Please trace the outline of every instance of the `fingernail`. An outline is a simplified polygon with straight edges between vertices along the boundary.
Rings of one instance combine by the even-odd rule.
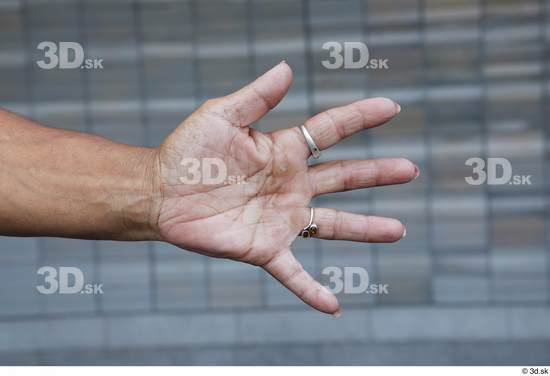
[[[331,315],[333,315],[333,317],[337,318],[341,316],[341,310],[339,309]]]
[[[402,239],[406,237],[407,233],[407,230],[405,226],[404,231],[402,237]]]
[[[394,102],[396,109],[396,114],[399,114],[401,112],[401,108],[400,104],[399,104],[395,102]]]
[[[414,180],[418,178],[420,174],[420,170],[419,170],[418,166],[415,165],[415,175],[413,179]]]
[[[282,59],[284,60],[280,61],[279,65],[280,64],[287,63],[286,59]]]

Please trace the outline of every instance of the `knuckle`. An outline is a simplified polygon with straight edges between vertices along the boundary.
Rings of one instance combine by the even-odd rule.
[[[330,239],[334,239],[336,238],[336,234],[341,233],[343,230],[343,221],[344,223],[343,213],[340,211],[335,211],[332,228]]]
[[[336,134],[340,140],[346,137],[345,130],[336,120],[334,115],[331,110],[328,110],[324,112],[325,116],[328,120],[329,124],[332,126],[336,133]]]
[[[297,263],[295,263],[295,264],[291,266],[285,279],[287,283],[292,281],[301,274],[304,270],[301,264]]]

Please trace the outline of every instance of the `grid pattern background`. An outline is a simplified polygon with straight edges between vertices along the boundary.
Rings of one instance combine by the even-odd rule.
[[[294,70],[294,85],[284,101],[255,127],[265,131],[296,125],[315,112],[370,96],[390,96],[402,105],[403,111],[391,124],[354,137],[324,153],[323,160],[402,156],[419,164],[422,176],[411,184],[335,194],[317,199],[314,205],[400,218],[407,226],[407,238],[393,245],[370,245],[333,241],[296,241],[294,251],[307,270],[321,280],[324,266],[364,266],[373,282],[389,284],[389,295],[340,295],[344,314],[338,320],[313,312],[262,271],[247,265],[202,257],[162,243],[125,243],[46,238],[0,238],[0,364],[541,364],[550,362],[550,232],[548,228],[549,167],[550,1],[540,0],[301,0],[123,1],[5,0],[0,3],[0,105],[49,125],[97,134],[126,143],[155,147],[206,98],[224,95],[240,87],[285,58]],[[36,270],[43,265],[80,267],[89,281],[104,283],[104,295],[38,295]],[[364,41],[373,57],[389,59],[389,70],[326,70],[320,63],[329,56],[321,47],[327,41]],[[45,57],[36,47],[41,41],[75,41],[83,45],[87,57],[104,58],[103,70],[41,70],[35,63]],[[473,173],[464,162],[471,157],[505,157],[512,163],[514,174],[531,175],[532,185],[470,186],[463,179]]]

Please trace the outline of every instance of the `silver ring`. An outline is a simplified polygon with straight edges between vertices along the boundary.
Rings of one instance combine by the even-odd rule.
[[[319,158],[321,153],[319,148],[316,144],[312,137],[304,125],[300,125],[300,129],[307,143],[313,157],[313,158],[317,159]]]
[[[299,235],[303,237],[304,238],[310,238],[317,234],[318,232],[318,225],[313,222],[314,218],[314,209],[312,206],[310,209],[310,218],[309,222],[307,226],[303,228]]]

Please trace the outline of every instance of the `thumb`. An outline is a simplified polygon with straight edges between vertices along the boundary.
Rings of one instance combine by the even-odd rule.
[[[226,117],[228,121],[237,126],[244,127],[249,126],[261,118],[278,104],[286,94],[292,82],[292,71],[285,60],[278,64],[251,83],[237,91],[226,96],[216,99],[212,101],[209,109],[218,113]]]

